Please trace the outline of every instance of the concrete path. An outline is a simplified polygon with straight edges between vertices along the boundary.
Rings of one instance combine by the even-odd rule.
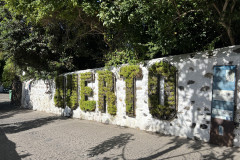
[[[17,160],[21,159],[34,160],[40,160],[44,159],[55,160],[80,160],[91,159],[98,160],[139,159],[145,160],[156,159],[164,160],[165,159],[184,159],[188,160],[193,159],[240,159],[240,149],[238,148],[219,147],[198,141],[189,140],[185,138],[181,138],[172,136],[166,136],[158,134],[153,134],[138,130],[111,125],[107,125],[90,121],[75,119],[68,119],[49,114],[42,112],[19,109],[12,107],[9,104],[7,95],[0,94],[0,160]]]

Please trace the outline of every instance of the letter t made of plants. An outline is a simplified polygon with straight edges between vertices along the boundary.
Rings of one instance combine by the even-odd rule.
[[[141,78],[142,76],[142,72],[141,68],[137,65],[129,65],[121,67],[120,72],[120,76],[124,77],[125,78],[126,86],[126,97],[125,101],[126,105],[126,111],[127,115],[131,117],[135,117],[136,116],[135,112],[136,106],[135,101],[136,97],[135,90],[136,83],[135,79],[137,78]]]

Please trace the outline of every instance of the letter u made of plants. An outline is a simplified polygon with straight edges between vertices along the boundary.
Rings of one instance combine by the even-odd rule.
[[[120,72],[120,76],[124,77],[125,78],[126,88],[126,97],[125,101],[126,105],[126,111],[127,115],[131,117],[135,117],[136,115],[135,111],[136,109],[135,99],[136,99],[135,89],[136,83],[135,79],[137,78],[141,78],[142,76],[142,71],[140,67],[141,66],[135,65],[129,65],[121,67]]]
[[[66,100],[67,106],[71,108],[72,110],[77,109],[78,105],[78,76],[77,74],[73,74],[71,75],[67,75],[66,91]]]
[[[174,116],[176,112],[176,79],[177,69],[168,62],[164,61],[162,61],[152,65],[149,69],[148,91],[149,99],[149,110],[153,117],[162,120],[168,120],[174,117]],[[164,104],[160,104],[160,77],[164,77]]]
[[[81,110],[86,111],[95,111],[96,105],[96,101],[92,100],[88,100],[88,96],[93,96],[93,92],[92,88],[88,87],[87,84],[87,83],[92,81],[94,80],[93,78],[93,74],[91,72],[87,72],[85,73],[81,73],[80,76],[80,106]]]
[[[102,113],[105,112],[106,107],[107,105],[107,112],[112,115],[116,115],[117,110],[116,103],[116,97],[114,91],[114,76],[112,72],[107,70],[103,71],[98,71],[98,107],[99,109]],[[106,97],[106,104],[104,104],[104,97]]]
[[[60,107],[58,108],[63,108],[65,107],[64,102],[64,81],[65,77],[63,76],[57,76],[55,79],[56,90],[55,91],[54,100],[55,106]]]

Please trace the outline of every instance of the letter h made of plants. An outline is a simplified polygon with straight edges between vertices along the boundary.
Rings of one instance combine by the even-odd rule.
[[[98,71],[98,105],[99,110],[103,113],[106,113],[106,110],[109,114],[114,115],[116,115],[117,110],[116,103],[116,97],[114,92],[114,88],[115,80],[114,76],[112,72],[107,70],[103,70],[105,71]]]

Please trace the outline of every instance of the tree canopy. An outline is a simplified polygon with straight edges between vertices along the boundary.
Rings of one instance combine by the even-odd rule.
[[[1,49],[5,54],[5,58],[11,58],[14,63],[22,70],[26,72],[26,77],[46,77],[79,69],[94,68],[94,67],[103,66],[102,56],[103,52],[107,47],[104,42],[101,34],[97,34],[93,31],[90,31],[89,26],[85,25],[84,22],[79,23],[69,23],[68,19],[65,20],[57,17],[46,17],[41,19],[41,23],[39,22],[32,21],[30,15],[28,18],[25,13],[14,12],[12,8],[5,5],[1,8],[5,11],[2,14],[0,32],[1,32],[0,39]]]
[[[104,66],[104,64],[111,65],[116,65],[124,63],[136,63],[143,60],[169,55],[180,54],[233,45],[240,43],[240,2],[236,0],[158,0],[153,1],[143,0],[81,0],[62,1],[50,0],[46,1],[36,0],[3,0],[0,6],[0,47],[6,58],[11,58],[12,62],[21,70],[25,71],[29,77],[45,77],[70,71],[89,68]]]

